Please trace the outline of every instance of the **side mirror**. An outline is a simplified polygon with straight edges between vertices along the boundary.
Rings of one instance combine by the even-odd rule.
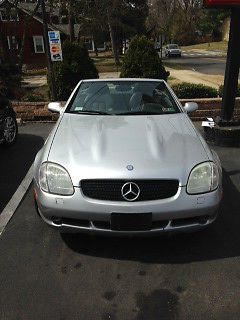
[[[192,112],[196,111],[198,108],[198,104],[194,102],[187,102],[186,104],[185,102],[184,108],[185,112],[189,113]]]
[[[48,110],[54,113],[58,113],[61,114],[63,110],[63,109],[60,102],[52,102],[48,104]]]

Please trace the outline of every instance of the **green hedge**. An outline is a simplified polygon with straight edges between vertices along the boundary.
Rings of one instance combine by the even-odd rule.
[[[127,51],[122,64],[120,78],[145,78],[162,79],[167,80],[170,72],[166,71],[158,55],[158,54],[154,48],[154,43],[143,36],[137,36],[132,39],[128,50]]]
[[[89,56],[88,52],[84,44],[80,43],[71,43],[66,41],[63,45],[63,62],[58,62],[53,65],[55,83],[57,98],[59,100],[67,100],[69,97],[72,91],[80,80],[87,79],[98,78],[98,72],[92,60]]]
[[[182,83],[173,85],[172,88],[175,93],[179,99],[186,99],[205,98],[217,98],[218,96],[218,90],[211,87],[200,84],[195,84],[184,82]]]
[[[223,90],[224,86],[222,84],[219,88],[218,93],[220,98],[221,97],[223,96]],[[240,84],[238,84],[237,95],[235,96],[240,97]]]

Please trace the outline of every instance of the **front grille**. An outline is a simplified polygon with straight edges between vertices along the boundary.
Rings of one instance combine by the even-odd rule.
[[[123,198],[122,193],[122,188],[125,184],[129,182],[137,184],[140,190],[140,196],[134,201],[148,201],[164,199],[174,196],[177,192],[179,184],[178,180],[130,180],[132,181],[124,180],[81,180],[81,186],[83,195],[89,198],[100,200],[115,201],[128,201]]]

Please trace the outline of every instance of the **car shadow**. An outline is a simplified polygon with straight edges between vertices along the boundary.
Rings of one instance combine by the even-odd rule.
[[[36,154],[43,145],[45,141],[40,136],[27,134],[21,134],[19,133],[17,141],[13,146],[6,148],[2,146],[0,148],[0,166],[1,170],[0,175],[0,214],[5,206],[11,198],[12,196],[27,173],[33,162]]]
[[[240,193],[232,182],[228,174],[224,171],[223,180],[224,194],[220,210],[219,216],[215,223],[207,229],[200,232],[183,234],[177,234],[170,236],[162,236],[147,238],[127,238],[111,237],[93,236],[78,234],[61,234],[62,239],[70,249],[81,254],[106,258],[111,259],[131,260],[146,263],[186,263],[198,261],[203,261],[233,257],[240,255],[240,216],[239,212],[240,204]]]

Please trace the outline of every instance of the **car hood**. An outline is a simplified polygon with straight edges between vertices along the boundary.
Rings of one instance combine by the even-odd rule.
[[[54,162],[60,164],[67,169],[72,179],[74,186],[78,186],[81,179],[99,179],[103,178],[120,179],[178,179],[181,185],[186,185],[189,174],[192,168],[199,163],[209,160],[207,153],[186,114],[182,113],[170,115],[128,116],[75,115],[65,113],[57,130],[48,156],[48,161]],[[126,167],[131,164],[135,170],[129,171]]]

